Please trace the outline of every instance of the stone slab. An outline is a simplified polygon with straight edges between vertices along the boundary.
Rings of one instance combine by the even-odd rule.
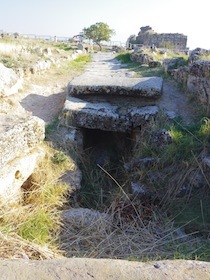
[[[61,116],[61,121],[64,125],[76,127],[82,127],[92,129],[98,129],[108,131],[130,132],[133,129],[139,127],[155,117],[158,112],[158,107],[154,105],[149,106],[137,107],[128,105],[123,107],[119,106],[106,102],[90,102],[79,99],[74,97],[68,96],[63,108]]]
[[[43,261],[17,260],[1,260],[0,263],[1,275],[0,280],[15,280],[19,279],[24,280],[56,280],[60,279],[65,280],[88,280],[92,279],[101,280],[144,280],[148,279],[161,280],[188,280],[192,279],[201,280],[209,280],[210,270],[210,264],[206,262],[186,260],[171,260],[147,262],[128,261],[124,260],[104,259],[72,258],[69,259],[65,258],[60,259],[48,260]]]
[[[97,95],[113,95],[136,96],[141,97],[156,98],[161,96],[162,91],[163,79],[159,77],[132,78],[126,77],[108,77],[100,75],[97,76],[93,75],[89,75],[88,72],[75,78],[69,83],[68,88],[68,93],[72,96],[85,95],[89,94],[90,95],[96,94]]]

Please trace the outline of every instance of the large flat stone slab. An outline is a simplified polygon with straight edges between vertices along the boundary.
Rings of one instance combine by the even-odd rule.
[[[87,73],[85,73],[75,78],[69,83],[68,87],[68,91],[69,95],[73,96],[84,95],[104,95],[133,96],[152,98],[156,98],[161,96],[162,91],[163,79],[159,77],[132,78],[122,77],[108,77],[100,75],[96,76],[94,75],[90,75]]]
[[[144,280],[148,279],[161,280],[188,280],[193,279],[198,280],[209,280],[210,270],[210,264],[206,262],[187,260],[168,260],[148,262],[143,262],[120,260],[108,259],[74,258],[63,258],[58,259],[39,261],[33,261],[21,259],[21,260],[0,260],[1,278],[3,280],[42,280],[46,279],[51,280],[56,280],[60,279],[65,280],[125,280]]]
[[[129,132],[133,129],[139,127],[155,117],[158,112],[158,107],[154,105],[152,106],[135,107],[128,104],[122,108],[121,106],[114,105],[110,103],[106,102],[90,102],[79,99],[74,97],[68,96],[68,97],[64,105],[61,117],[63,124],[68,126],[81,127],[92,129],[98,129],[108,131],[114,131]]]

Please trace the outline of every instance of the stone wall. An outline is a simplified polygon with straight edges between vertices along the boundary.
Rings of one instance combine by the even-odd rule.
[[[189,68],[189,73],[187,81],[187,87],[190,93],[196,95],[201,102],[201,103],[206,104],[210,104],[210,60],[200,60],[202,61],[197,61],[191,64]]]
[[[198,60],[191,63],[187,66],[182,67],[178,67],[174,69],[169,69],[169,67],[168,66],[173,64],[174,60],[175,59],[171,59],[171,63],[170,60],[166,60],[163,64],[164,68],[177,82],[181,84],[186,88],[188,92],[198,98],[199,101],[203,104],[210,104],[210,60]]]
[[[141,44],[145,46],[149,46],[162,47],[172,46],[176,49],[186,49],[187,41],[187,36],[184,35],[179,33],[160,33],[160,34],[153,31],[151,27],[147,26],[145,27],[141,27],[137,37],[136,38],[135,42],[131,43],[137,44]]]

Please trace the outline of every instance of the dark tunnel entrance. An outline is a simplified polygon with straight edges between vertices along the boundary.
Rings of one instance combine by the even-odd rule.
[[[124,164],[131,154],[132,148],[132,137],[131,133],[127,133],[108,131],[104,131],[97,129],[90,129],[84,128],[81,130],[83,137],[83,150],[80,165],[80,169],[82,172],[82,178],[81,187],[79,195],[79,203],[81,207],[100,209],[107,205],[113,196],[113,195],[120,191],[115,181],[116,180],[121,185],[125,185],[126,178],[125,177],[125,170],[123,166]]]
[[[92,157],[96,164],[104,165],[106,161],[110,161],[113,163],[119,164],[119,160],[120,161],[126,158],[130,153],[132,145],[132,139],[130,133],[117,132],[109,131],[105,131],[97,129],[83,129],[83,145],[84,151],[91,151]]]

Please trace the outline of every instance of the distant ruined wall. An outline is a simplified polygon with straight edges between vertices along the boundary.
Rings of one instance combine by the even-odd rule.
[[[131,42],[133,43],[140,44],[147,46],[151,46],[153,45],[156,47],[165,47],[163,46],[169,44],[172,46],[176,49],[186,49],[187,41],[187,36],[184,35],[179,33],[163,33],[159,34],[154,32],[151,27],[147,26],[145,27],[141,27],[135,42]]]

